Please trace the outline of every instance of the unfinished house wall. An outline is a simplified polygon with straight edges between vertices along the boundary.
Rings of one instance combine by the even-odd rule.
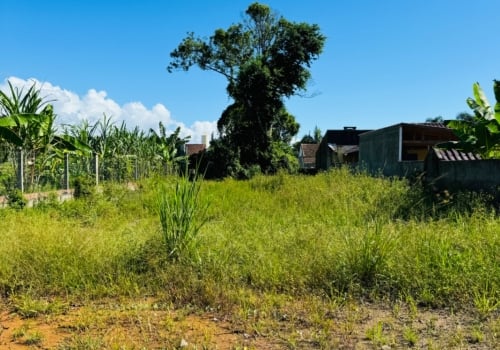
[[[429,150],[435,145],[439,143],[457,139],[452,131],[441,124],[432,123],[412,124],[403,123],[361,134],[360,137],[359,155],[360,167],[372,174],[381,174],[385,176],[409,176],[414,174],[423,172],[425,158]]]
[[[399,173],[399,157],[400,159],[399,145],[400,133],[399,126],[393,126],[364,133],[360,135],[359,164],[360,167],[372,174],[381,173],[384,175],[394,175],[395,173]]]

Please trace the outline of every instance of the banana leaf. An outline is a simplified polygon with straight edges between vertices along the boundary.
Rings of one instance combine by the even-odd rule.
[[[0,139],[2,139],[16,146],[22,146],[23,144],[23,140],[14,132],[8,128],[6,127],[2,127],[0,124]]]
[[[90,155],[93,151],[91,147],[78,139],[70,135],[54,136],[53,143],[54,146],[59,149],[68,152],[81,154],[86,155]]]

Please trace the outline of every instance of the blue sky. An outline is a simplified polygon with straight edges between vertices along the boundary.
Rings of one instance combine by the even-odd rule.
[[[231,0],[193,1],[181,0],[159,1],[148,0],[134,1],[56,1],[0,0],[0,26],[3,41],[0,57],[0,88],[5,89],[7,78],[21,86],[36,78],[49,98],[58,100],[53,105],[63,123],[76,123],[85,118],[95,121],[105,113],[114,117],[117,121],[124,120],[129,127],[138,126],[146,130],[162,121],[172,130],[179,125],[199,143],[201,134],[210,133],[221,113],[230,102],[226,93],[226,81],[222,76],[195,68],[187,72],[167,73],[169,54],[190,31],[207,38],[218,28],[225,28],[241,20],[245,10],[252,1]],[[287,101],[287,107],[301,125],[298,137],[313,131],[316,125],[323,131],[350,126],[366,129],[378,128],[402,122],[423,122],[426,118],[440,116],[451,119],[461,112],[469,110],[464,100],[472,94],[472,83],[479,82],[492,103],[492,80],[500,77],[500,49],[496,14],[500,13],[500,1],[496,0],[313,0],[307,1],[269,0],[263,2],[288,20],[318,24],[327,39],[323,54],[311,66],[312,77],[308,89],[309,97],[295,97]]]

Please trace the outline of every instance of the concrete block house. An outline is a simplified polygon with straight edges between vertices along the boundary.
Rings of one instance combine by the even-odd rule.
[[[400,177],[422,172],[424,169],[424,161],[427,154],[432,147],[442,142],[458,140],[453,131],[441,123],[401,123],[398,124],[360,134],[359,149],[359,165],[361,169],[364,169],[373,174],[380,173],[386,176],[396,176]]]

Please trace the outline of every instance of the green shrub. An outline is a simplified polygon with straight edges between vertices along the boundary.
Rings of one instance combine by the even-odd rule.
[[[88,176],[79,176],[74,179],[74,198],[83,198],[92,196],[95,192],[95,184],[92,178]]]
[[[15,209],[22,209],[27,205],[27,201],[24,197],[22,191],[18,189],[9,189],[8,193],[7,194],[7,202],[10,208]]]

